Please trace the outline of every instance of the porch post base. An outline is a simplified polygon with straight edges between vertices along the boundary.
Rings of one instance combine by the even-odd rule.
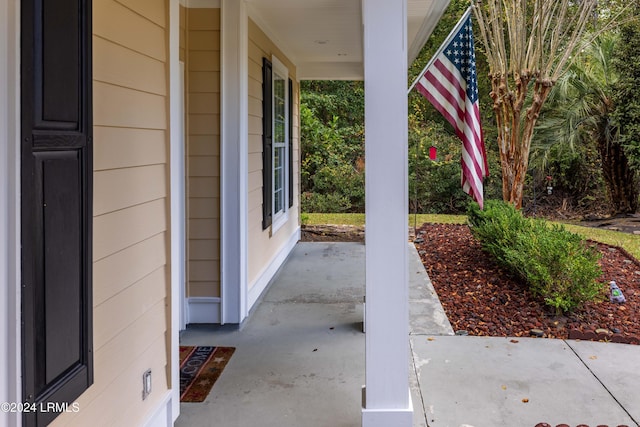
[[[398,427],[413,427],[413,407],[410,390],[408,390],[409,396],[408,403],[409,407],[404,409],[392,408],[366,408],[365,388],[363,385],[362,394],[362,399],[363,403],[362,412],[362,427],[387,427],[391,426]]]

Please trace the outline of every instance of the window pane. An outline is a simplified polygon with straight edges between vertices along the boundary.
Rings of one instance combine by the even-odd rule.
[[[285,114],[286,109],[285,94],[285,79],[277,74],[274,74],[273,92],[274,100],[274,112],[273,116],[274,120],[274,143],[285,143],[285,130],[286,118]]]
[[[273,210],[274,216],[285,211],[285,173],[287,173],[286,152],[286,143],[287,137],[286,133],[287,125],[287,102],[286,100],[287,80],[278,74],[274,72],[273,77],[273,180]]]
[[[274,162],[273,164],[274,168],[273,179],[274,201],[274,213],[278,213],[284,210],[284,200],[283,196],[284,192],[284,147],[276,147],[274,150]]]

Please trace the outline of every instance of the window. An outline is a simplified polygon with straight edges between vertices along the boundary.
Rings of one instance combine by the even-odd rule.
[[[273,234],[288,220],[288,211],[293,202],[292,179],[292,124],[291,120],[292,104],[292,81],[288,77],[288,69],[277,58],[273,57],[272,62],[265,58],[263,60],[263,229],[270,227]]]

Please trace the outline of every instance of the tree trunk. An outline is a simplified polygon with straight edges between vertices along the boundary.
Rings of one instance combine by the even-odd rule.
[[[636,212],[638,208],[639,187],[638,176],[629,166],[628,159],[621,145],[616,141],[608,141],[605,139],[598,140],[598,148],[601,158],[603,175],[607,189],[607,194],[610,205],[610,212],[612,215],[627,214],[632,214]]]
[[[515,77],[515,90],[509,90],[506,76],[496,74],[491,76],[492,84],[492,90],[491,95],[494,102],[493,107],[497,124],[502,174],[503,194],[503,200],[510,203],[518,210],[522,207],[524,184],[528,168],[529,155],[533,131],[543,104],[547,97],[553,85],[552,81],[539,79],[535,76],[531,75],[525,70]],[[532,87],[533,95],[533,100],[530,106],[526,109],[524,118],[522,116],[524,103],[528,93],[531,80],[536,80]]]

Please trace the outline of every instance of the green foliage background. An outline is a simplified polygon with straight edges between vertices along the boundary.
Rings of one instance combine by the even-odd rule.
[[[616,108],[613,114],[613,119],[619,128],[621,141],[632,164],[636,169],[640,170],[640,17],[640,6],[636,5],[634,9],[636,19],[629,22],[620,29],[620,40],[613,63],[621,75],[613,90],[613,97]]]
[[[364,212],[364,90],[362,82],[336,81],[303,81],[302,86],[301,106],[300,110],[301,124],[302,163],[301,168],[302,212]]]
[[[463,213],[472,199],[460,189],[461,169],[460,163],[461,142],[455,135],[452,127],[432,105],[416,89],[409,92],[409,186],[410,212],[427,213]],[[484,183],[484,198],[488,199],[501,197],[501,175],[496,140],[497,135],[493,113],[488,76],[488,67],[485,56],[478,43],[475,43],[481,118],[489,166],[489,176]],[[469,6],[468,0],[452,0],[448,8],[418,56],[408,70],[408,82],[412,83],[420,74]],[[438,155],[436,161],[429,160],[428,151],[431,146],[436,147]],[[474,34],[478,34],[478,30],[474,25]]]
[[[364,87],[362,82],[340,81],[303,81],[301,85],[302,212],[364,212]],[[409,195],[410,213],[463,213],[472,199],[460,189],[460,143],[449,124],[415,89],[408,96],[409,151]],[[607,203],[598,150],[593,140],[584,137],[579,144],[570,144],[556,137],[548,138],[541,134],[535,136],[525,191],[523,211],[528,214],[543,213],[541,207],[557,212],[567,209],[579,212],[605,212]],[[622,28],[622,43],[616,67],[621,77],[614,96],[617,108],[613,118],[619,123],[626,150],[636,169],[640,169],[640,82],[640,28],[637,19]],[[500,199],[502,195],[502,180],[487,63],[481,44],[476,43],[476,56],[482,124],[489,165],[489,175],[484,184],[485,199]],[[408,70],[407,84],[412,83],[439,47],[469,5],[469,0],[453,0],[420,53]],[[600,13],[604,17],[616,15],[628,3],[615,0],[601,2]],[[626,9],[626,17],[640,17],[639,0],[633,0],[635,8]],[[436,161],[430,161],[428,154],[433,145],[438,153]],[[546,120],[556,120],[546,110],[549,117],[540,117],[539,125],[544,126]],[[555,105],[556,112],[567,110],[571,105]],[[553,195],[547,195],[547,185],[553,186]],[[477,38],[480,30],[473,26]]]
[[[330,81],[306,81],[302,83],[301,112],[302,158],[302,211],[307,212],[364,212],[364,88],[362,82]],[[426,213],[463,213],[471,199],[460,188],[461,169],[460,164],[461,143],[448,123],[422,95],[413,90],[409,96],[409,188],[411,212]],[[499,159],[496,147],[488,80],[480,78],[480,94],[484,134],[487,142],[491,176],[485,181],[485,197],[499,197],[501,187]],[[467,0],[453,0],[448,9],[419,55],[410,68],[408,75],[408,85],[414,80],[437,50],[468,6]],[[477,50],[478,73],[487,76],[487,67],[482,52]],[[431,146],[438,150],[437,161],[430,161],[428,153]]]

